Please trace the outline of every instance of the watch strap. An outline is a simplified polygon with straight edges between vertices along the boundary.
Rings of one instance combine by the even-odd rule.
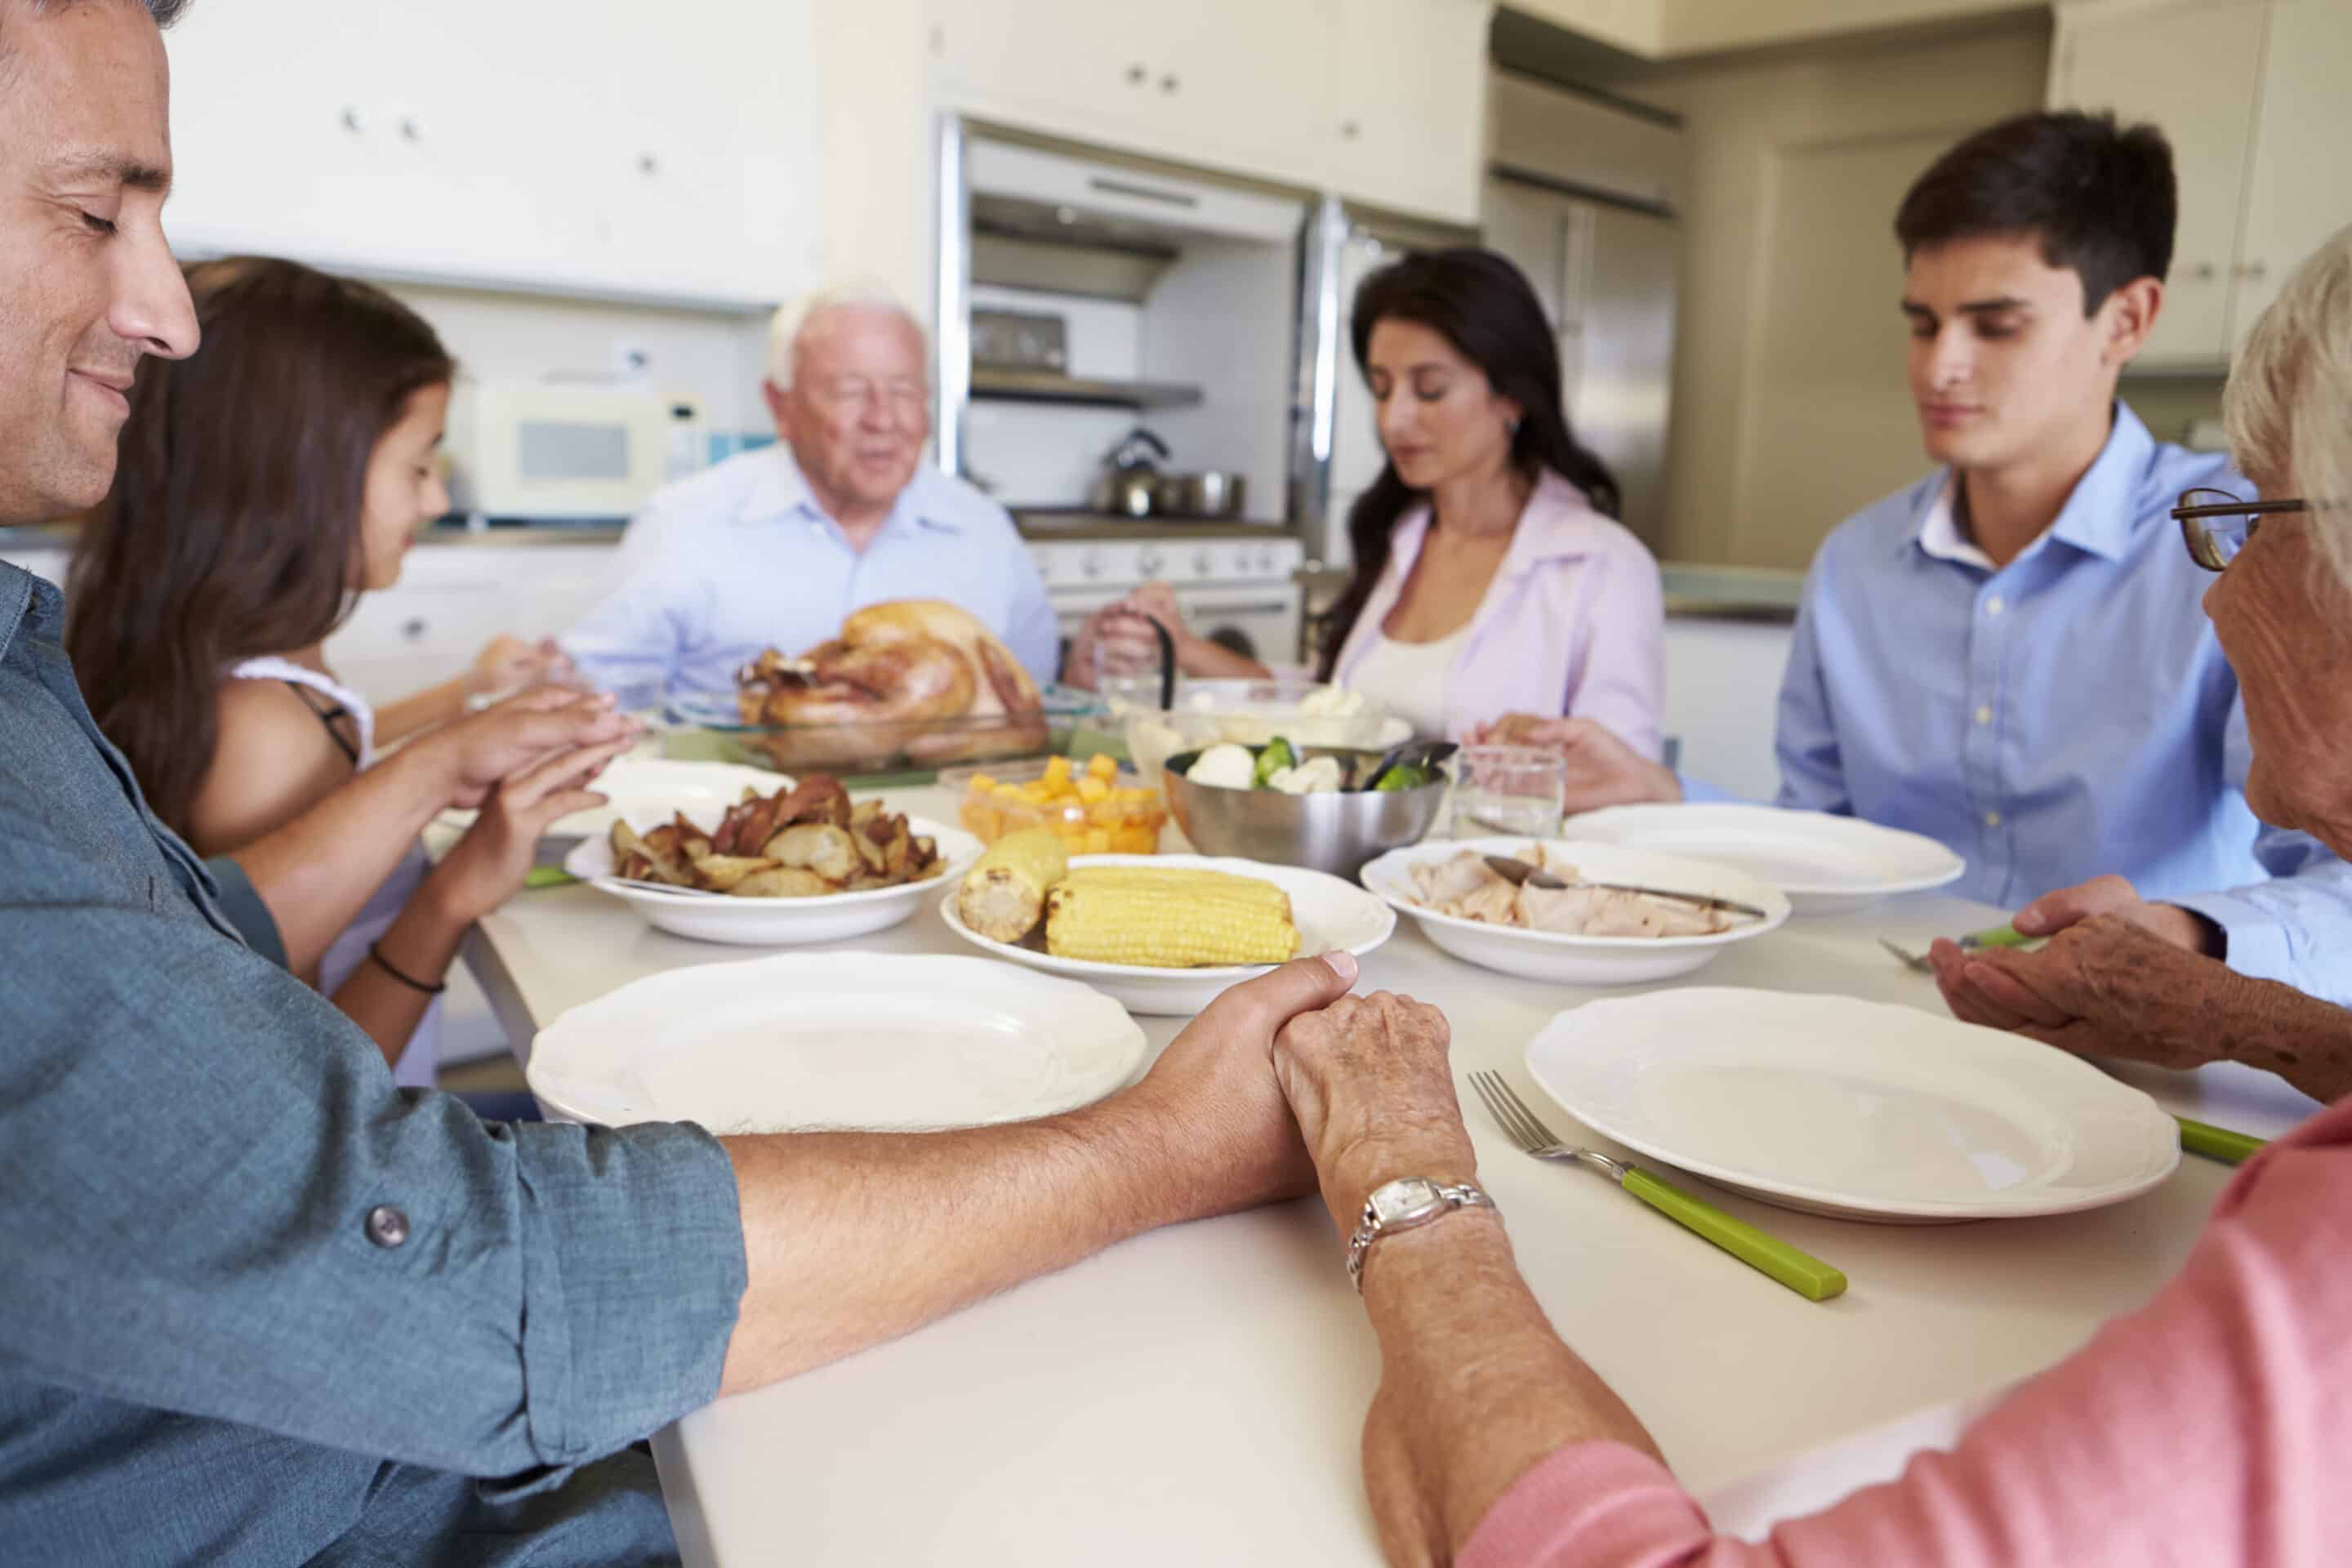
[[[1433,1183],[1429,1184],[1446,1206],[1405,1224],[1383,1224],[1371,1198],[1368,1197],[1349,1243],[1347,1268],[1350,1281],[1360,1296],[1362,1289],[1362,1272],[1371,1246],[1383,1236],[1429,1224],[1466,1207],[1480,1207],[1500,1213],[1491,1197],[1475,1184]]]

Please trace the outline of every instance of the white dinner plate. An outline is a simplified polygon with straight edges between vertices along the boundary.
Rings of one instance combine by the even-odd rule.
[[[607,796],[608,804],[562,817],[548,827],[547,838],[604,837],[616,819],[665,810],[681,810],[710,826],[750,788],[765,796],[794,785],[793,777],[771,771],[716,762],[679,761],[628,755],[611,762],[588,787]],[[437,821],[459,831],[471,826],[477,814],[469,809],[451,808],[441,813]]]
[[[1907,1223],[2059,1215],[2122,1202],[2161,1184],[2179,1163],[2179,1127],[2150,1098],[2061,1049],[1911,1007],[1845,997],[1727,988],[1682,988],[1591,1003],[1556,1016],[1526,1049],[1529,1074],[1580,1121],[1640,1153],[1780,1205],[1843,1217]]]
[[[832,1128],[902,1130],[982,1124],[1066,1111],[1100,1098],[1133,1079],[1149,1054],[1144,1032],[1113,1002],[1082,985],[971,958],[849,952],[783,955],[660,972],[563,1013],[537,1036],[526,1077],[545,1114],[558,1120],[617,1126],[645,1121],[691,1121],[719,1133]]]
[[[1690,857],[1745,872],[1780,889],[1799,915],[1850,912],[1891,896],[1944,887],[1966,874],[1967,861],[1936,839],[1847,816],[1749,805],[1701,803],[1612,807],[1570,817],[1562,829],[1569,835]]]
[[[1767,934],[1788,920],[1790,901],[1769,885],[1731,868],[1611,844],[1566,840],[1543,841],[1548,863],[1572,862],[1585,879],[1731,899],[1763,909],[1768,916],[1712,935],[1666,938],[1591,937],[1498,925],[1439,913],[1415,902],[1410,868],[1416,863],[1446,860],[1462,851],[1524,858],[1533,838],[1503,836],[1455,841],[1434,840],[1387,852],[1366,865],[1360,875],[1364,885],[1392,907],[1414,918],[1435,946],[1466,962],[1503,973],[1557,984],[1595,986],[1644,984],[1688,973],[1713,961],[1728,947]]]
[[[1299,957],[1343,950],[1361,957],[1383,944],[1394,931],[1395,916],[1381,900],[1339,879],[1316,870],[1236,858],[1179,855],[1100,855],[1071,858],[1071,867],[1110,866],[1217,870],[1272,882],[1289,895],[1300,939]],[[1127,965],[1055,957],[1036,949],[989,940],[961,922],[952,887],[940,907],[951,931],[980,949],[1032,968],[1090,984],[1137,1014],[1157,1016],[1195,1016],[1230,986],[1270,971],[1266,964],[1176,969]]]
[[[565,872],[626,903],[656,930],[707,942],[766,946],[798,945],[850,939],[883,930],[908,919],[929,893],[958,879],[984,849],[982,841],[961,829],[920,817],[908,818],[912,834],[934,838],[944,866],[932,877],[898,886],[803,898],[753,898],[649,885],[618,879],[608,834],[585,838],[566,856]],[[667,804],[624,814],[633,829],[643,833],[671,820],[674,807]],[[688,816],[705,827],[716,828],[720,811],[688,806]]]

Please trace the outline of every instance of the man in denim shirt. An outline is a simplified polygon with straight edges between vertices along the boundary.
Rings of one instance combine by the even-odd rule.
[[[1314,1180],[1269,1065],[1275,1030],[1346,991],[1352,963],[1304,960],[1227,994],[1169,1047],[1142,1083],[1087,1110],[1041,1122],[914,1137],[854,1134],[715,1139],[695,1126],[487,1126],[448,1097],[396,1089],[368,1037],[278,962],[310,953],[383,872],[367,844],[410,836],[446,800],[473,798],[536,751],[609,740],[614,720],[593,704],[530,703],[370,775],[233,864],[203,865],[146,810],[128,766],[93,727],[60,647],[57,589],[0,565],[0,1562],[10,1563],[647,1563],[675,1555],[649,1465],[628,1446],[712,1398],[815,1366],[1155,1225],[1312,1191]],[[161,36],[184,0],[0,0],[0,525],[65,516],[103,495],[138,359],[195,351],[195,321],[159,224],[170,164]]]

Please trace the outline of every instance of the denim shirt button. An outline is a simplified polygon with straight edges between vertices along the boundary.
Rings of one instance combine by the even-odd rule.
[[[400,1247],[407,1240],[410,1233],[409,1220],[401,1209],[389,1205],[379,1205],[370,1210],[366,1216],[364,1227],[369,1240],[377,1247],[388,1249]]]

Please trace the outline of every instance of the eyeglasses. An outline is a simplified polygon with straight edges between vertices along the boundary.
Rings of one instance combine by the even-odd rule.
[[[2214,573],[2221,573],[2253,537],[2262,516],[2309,511],[2309,502],[2299,498],[2249,501],[2222,490],[2200,489],[2185,491],[2170,515],[2179,522],[2189,553],[2199,566]]]

